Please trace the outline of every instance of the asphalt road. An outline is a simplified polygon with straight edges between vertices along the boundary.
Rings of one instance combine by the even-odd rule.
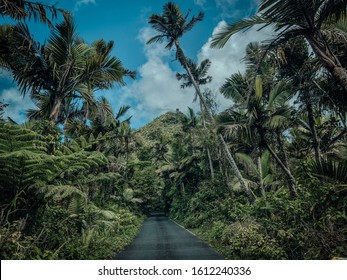
[[[116,255],[114,259],[123,260],[220,260],[224,258],[216,252],[208,245],[186,230],[179,226],[163,215],[154,215],[146,219],[138,235],[132,243],[123,251]]]

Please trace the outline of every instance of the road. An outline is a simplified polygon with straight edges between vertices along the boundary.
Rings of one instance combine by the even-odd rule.
[[[115,259],[122,260],[220,260],[224,258],[216,252],[208,245],[189,232],[172,221],[165,216],[157,214],[146,219],[138,235],[135,239],[126,249],[115,256]]]

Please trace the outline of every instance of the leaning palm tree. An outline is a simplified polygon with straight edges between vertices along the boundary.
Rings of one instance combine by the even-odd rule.
[[[206,75],[211,65],[211,61],[208,59],[203,60],[199,65],[191,59],[187,58],[187,63],[196,82],[200,85],[204,85],[212,81],[212,76]],[[176,76],[179,81],[183,79],[183,83],[181,84],[181,88],[184,88],[194,86],[190,77],[187,73],[177,73]],[[206,150],[208,158],[211,175],[211,178],[214,179],[214,170],[211,155],[211,151],[207,146]],[[205,111],[200,101],[200,108],[202,115],[202,119],[205,130],[207,128],[205,116]],[[194,102],[198,96],[196,92]],[[191,110],[189,107],[189,111]]]
[[[195,78],[190,69],[187,58],[185,56],[179,40],[186,32],[190,31],[197,22],[202,21],[205,13],[201,12],[196,16],[192,16],[190,20],[188,20],[189,12],[184,16],[178,6],[174,2],[169,2],[163,6],[163,14],[154,14],[150,16],[149,24],[159,33],[147,41],[147,44],[166,41],[168,42],[166,46],[167,49],[176,48],[176,58],[184,68],[190,78],[190,82],[191,82],[209,119],[213,123],[215,123],[214,118],[206,103],[205,99]],[[238,179],[250,202],[254,201],[254,196],[247,185],[240,172],[222,135],[218,133],[218,137],[221,143],[222,149],[229,162],[234,173]]]
[[[342,66],[340,61],[329,45],[325,30],[330,33],[330,37],[332,32],[339,33],[338,29],[332,29],[327,27],[340,22],[347,16],[347,1],[323,0],[289,0],[285,1],[281,0],[261,0],[258,10],[258,14],[248,19],[244,19],[227,25],[213,37],[211,47],[223,47],[230,38],[232,36],[242,30],[246,30],[256,25],[261,25],[261,29],[267,26],[274,26],[274,30],[277,34],[274,40],[270,43],[270,47],[289,40],[294,37],[303,36],[308,42],[316,55],[320,60],[322,64],[341,85],[347,93],[347,70]]]
[[[188,22],[187,20],[189,16],[189,11],[184,17],[179,7],[173,2],[169,2],[163,6],[163,15],[154,14],[150,16],[149,24],[156,30],[159,32],[159,33],[147,41],[147,44],[158,42],[168,41],[168,44],[164,47],[170,50],[174,45],[176,49],[176,57],[183,67],[191,79],[191,82],[194,87],[199,98],[205,108],[207,107],[205,100],[202,94],[198,84],[196,80],[195,80],[188,63],[188,60],[185,56],[180,44],[179,39],[187,32],[191,30],[196,23],[203,20],[204,16],[204,12],[199,12],[197,17],[193,16]],[[212,114],[209,118],[213,119]]]
[[[258,76],[251,96],[248,96],[247,85],[247,78],[239,74],[233,74],[222,86],[221,91],[224,97],[232,99],[235,103],[234,107],[238,109],[237,111],[231,109],[227,117],[221,118],[224,123],[223,128],[228,135],[238,130],[242,132],[241,138],[253,142],[258,142],[258,149],[262,152],[265,148],[269,152],[282,171],[288,183],[288,188],[292,198],[297,198],[296,181],[286,161],[286,155],[283,160],[271,146],[269,139],[274,138],[274,132],[284,130],[290,121],[292,109],[288,104],[291,94],[291,85],[285,81],[281,81],[274,85],[267,95],[263,90],[263,84],[262,79]],[[284,153],[283,147],[280,147],[282,151]]]

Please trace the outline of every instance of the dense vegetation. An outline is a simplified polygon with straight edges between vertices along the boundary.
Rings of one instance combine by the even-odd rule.
[[[39,109],[28,112],[28,121],[21,125],[1,118],[0,128],[0,255],[1,259],[95,259],[110,258],[135,237],[145,214],[156,211],[162,211],[212,244],[228,259],[326,259],[347,256],[347,123],[346,74],[347,68],[346,1],[303,1],[305,5],[295,5],[296,1],[278,1],[262,0],[258,16],[229,25],[214,38],[213,45],[221,48],[236,32],[259,23],[275,26],[280,36],[267,44],[255,42],[246,46],[246,73],[233,73],[220,88],[220,94],[231,101],[232,106],[225,111],[217,113],[214,95],[207,85],[213,79],[208,73],[211,62],[207,60],[197,63],[184,55],[179,39],[204,17],[203,13],[193,16],[182,14],[178,6],[171,2],[163,6],[163,14],[153,14],[148,22],[158,33],[148,43],[167,41],[166,48],[173,49],[185,73],[176,73],[183,87],[193,87],[201,109],[198,113],[188,107],[187,112],[168,112],[137,131],[131,130],[130,119],[124,119],[128,106],[121,107],[115,115],[105,97],[97,100],[93,96],[96,90],[110,88],[116,83],[123,84],[126,76],[134,78],[135,73],[124,68],[119,60],[111,55],[113,43],[101,40],[88,44],[77,37],[72,17],[66,12],[20,0],[13,11],[6,1],[0,1],[0,15],[12,17],[19,24],[0,27],[0,67],[10,70],[23,95],[29,93]],[[52,12],[52,19],[62,12],[63,21],[56,24],[45,46],[38,44],[21,20],[28,15],[47,24],[52,24],[43,10]],[[6,104],[1,104],[0,113],[6,110]]]

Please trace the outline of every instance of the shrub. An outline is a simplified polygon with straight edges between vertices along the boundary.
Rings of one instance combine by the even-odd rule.
[[[279,245],[276,240],[270,237],[265,233],[263,231],[260,225],[253,222],[249,222],[248,224],[242,224],[240,223],[232,225],[230,235],[228,247],[229,247],[229,257],[235,259],[285,259],[286,257],[285,251]]]

